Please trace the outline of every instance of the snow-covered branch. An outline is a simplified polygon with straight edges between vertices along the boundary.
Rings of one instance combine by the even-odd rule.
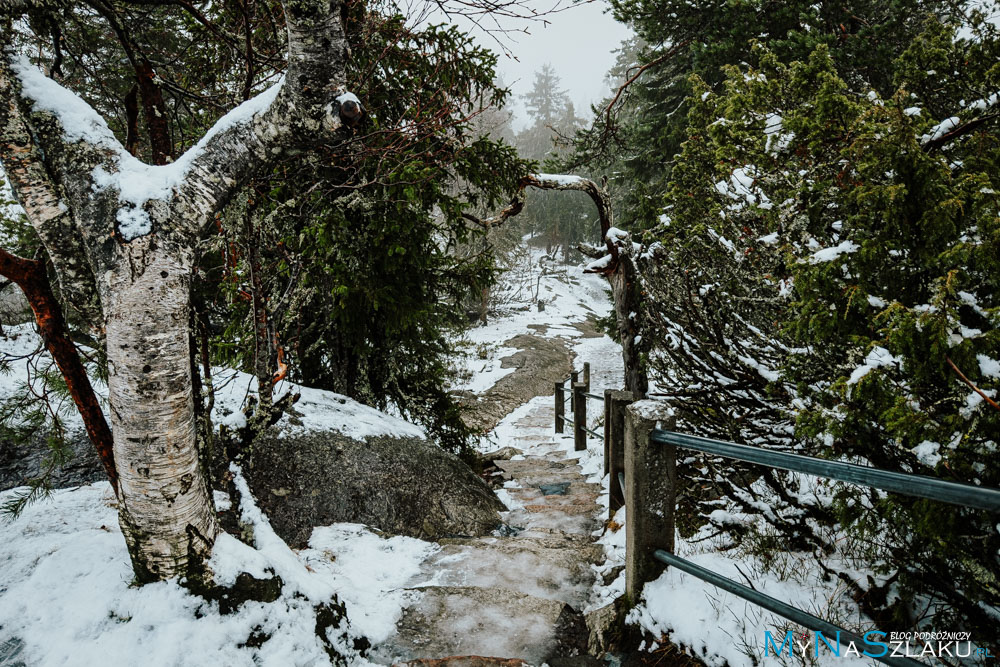
[[[606,240],[608,250],[614,258],[617,258],[617,248],[606,238],[608,232],[613,226],[613,215],[610,199],[605,189],[589,179],[573,175],[539,173],[528,175],[521,180],[519,186],[510,204],[493,217],[485,219],[481,219],[469,213],[463,213],[463,217],[474,223],[487,228],[501,225],[522,211],[524,204],[524,192],[527,186],[545,190],[580,191],[586,193],[593,201],[597,208],[601,229],[602,238]]]

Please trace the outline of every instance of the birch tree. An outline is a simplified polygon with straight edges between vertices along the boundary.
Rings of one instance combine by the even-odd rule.
[[[283,81],[228,113],[194,146],[172,164],[153,166],[140,162],[119,143],[102,117],[82,100],[7,48],[0,60],[0,158],[17,197],[44,246],[68,307],[83,315],[108,350],[110,416],[120,521],[138,581],[144,582],[197,573],[219,532],[208,484],[199,464],[189,348],[190,281],[198,236],[247,180],[271,166],[277,159],[338,138],[361,114],[360,102],[345,89],[344,63],[349,51],[341,19],[341,3],[319,0],[288,0],[283,3],[288,38],[287,71]],[[3,44],[12,44],[13,21],[27,8],[27,3],[11,3],[2,18]]]

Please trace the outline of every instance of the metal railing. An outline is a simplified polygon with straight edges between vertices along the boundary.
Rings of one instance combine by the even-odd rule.
[[[626,533],[626,596],[638,601],[643,584],[659,576],[663,565],[672,566],[813,631],[822,632],[827,639],[857,646],[867,643],[860,636],[674,554],[674,517],[677,496],[676,447],[755,464],[977,509],[1000,513],[1000,489],[984,488],[921,475],[908,474],[711,439],[658,428],[662,422],[674,427],[673,413],[665,403],[628,410],[635,397],[629,392],[606,389],[603,396],[590,391],[590,363],[584,363],[582,373],[575,371],[555,385],[555,431],[562,434],[566,423],[572,424],[575,450],[587,449],[587,435],[604,440],[604,472],[609,475],[610,512],[627,504],[629,529]],[[604,409],[603,434],[587,428],[587,399],[601,401]],[[874,660],[895,665],[924,665],[910,658],[873,656]],[[565,417],[568,403],[572,419]]]
[[[656,428],[659,422],[673,423],[672,413],[652,414],[629,410],[627,418],[626,458],[631,463],[619,482],[625,490],[628,521],[632,525],[626,539],[626,590],[631,599],[637,600],[643,584],[659,575],[660,564],[674,567],[811,630],[824,633],[825,638],[845,645],[866,646],[862,637],[674,554],[674,518],[677,494],[676,447],[769,467],[808,474],[883,490],[993,512],[1000,512],[1000,489],[984,488],[921,475],[902,473],[727,442]],[[870,655],[873,659],[887,664],[923,665],[909,658]]]

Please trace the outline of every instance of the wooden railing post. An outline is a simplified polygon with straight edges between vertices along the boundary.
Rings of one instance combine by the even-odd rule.
[[[578,381],[579,372],[574,370],[575,371],[571,371],[570,378],[570,411],[575,413],[576,409],[575,400],[575,393],[574,389]]]
[[[624,473],[625,467],[625,452],[624,448],[625,436],[625,410],[634,400],[633,394],[628,391],[605,391],[606,409],[605,431],[607,447],[605,464],[607,472],[610,476],[609,493],[609,509],[612,514],[625,504],[624,493],[619,480],[619,473]]]
[[[614,390],[610,389],[605,389],[603,406],[604,414],[604,436],[603,440],[604,452],[604,474],[607,475],[610,471],[611,437],[610,421],[611,407],[611,395]]]
[[[555,382],[554,399],[555,423],[555,433],[560,434],[564,432],[565,403],[564,388],[563,382]]]
[[[625,409],[625,461],[626,553],[626,597],[633,603],[638,603],[644,584],[659,576],[662,566],[653,557],[654,550],[658,548],[672,553],[674,546],[674,516],[676,493],[676,447],[659,445],[650,442],[649,433],[658,425],[669,430],[674,429],[673,411],[664,402],[644,400],[632,404]]]
[[[575,403],[574,420],[574,449],[577,451],[585,450],[587,446],[586,440],[587,436],[585,429],[587,425],[587,412],[586,397],[584,396],[585,386],[581,381],[573,384],[573,402]]]
[[[591,377],[591,366],[589,362],[585,362],[583,365],[583,380],[582,380],[585,385],[585,391],[590,392],[591,388],[590,375]]]

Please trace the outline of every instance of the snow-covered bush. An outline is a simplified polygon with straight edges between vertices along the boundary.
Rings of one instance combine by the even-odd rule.
[[[1000,139],[996,112],[1000,85],[1000,41],[991,32],[974,40],[957,38],[953,27],[932,20],[894,64],[894,89],[880,92],[846,83],[827,47],[819,47],[806,62],[783,63],[762,45],[753,49],[753,66],[731,67],[718,90],[694,78],[687,140],[673,169],[671,189],[653,236],[662,243],[656,266],[646,274],[648,332],[659,342],[649,357],[657,385],[682,407],[684,429],[722,438],[992,487],[1000,486],[996,453],[1000,411],[993,402],[1000,384]],[[763,554],[768,550],[760,526],[777,528],[783,548],[814,552],[821,566],[845,581],[864,612],[882,626],[960,628],[991,641],[1000,616],[1000,534],[987,513],[841,485],[828,497],[802,494],[782,474],[703,462],[699,456],[688,460],[690,482],[760,520],[717,526]],[[843,552],[869,565],[860,573],[836,566],[829,554]],[[701,524],[719,504],[701,505]],[[842,525],[833,538],[818,526]]]

